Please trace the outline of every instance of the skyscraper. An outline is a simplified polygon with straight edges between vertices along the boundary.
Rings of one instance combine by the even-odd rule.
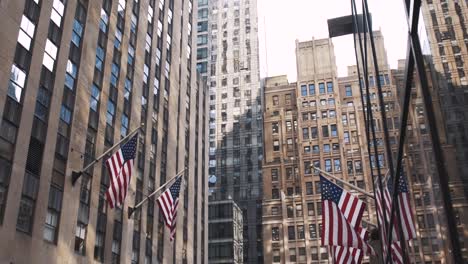
[[[197,4],[191,1],[85,0],[24,0],[2,2],[0,13],[4,16],[0,44],[2,52],[0,71],[2,84],[0,100],[1,122],[0,133],[0,237],[0,262],[31,263],[69,262],[138,263],[207,263],[207,257],[207,183],[207,118],[205,114],[208,104],[206,86],[197,82],[196,63],[191,54],[195,44],[192,30]],[[71,172],[80,170],[132,131],[142,124],[133,175],[124,208],[109,210],[105,200],[105,193],[109,183],[109,176],[103,162],[109,155],[84,172],[75,185],[71,185]],[[127,206],[133,206],[184,168],[184,181],[180,196],[176,240],[171,243],[159,211],[152,200],[136,211],[131,219],[127,220]]]
[[[257,5],[256,0],[199,0],[197,32],[197,67],[202,76],[203,81],[209,86],[210,105],[209,140],[210,147],[209,152],[210,201],[215,201],[233,199],[243,212],[244,263],[259,263],[263,261],[261,236],[261,167],[263,150],[262,145],[262,119],[261,108],[262,104],[259,74],[259,51],[257,35],[258,30],[257,17]]]

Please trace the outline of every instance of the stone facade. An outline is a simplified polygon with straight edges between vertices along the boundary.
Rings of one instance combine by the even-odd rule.
[[[2,116],[0,142],[0,236],[4,238],[0,244],[0,263],[173,263],[207,263],[208,197],[207,181],[208,129],[206,116],[208,93],[205,86],[197,80],[196,63],[191,54],[195,43],[191,25],[196,24],[197,1],[69,0],[30,0],[2,1],[0,12],[4,18],[0,44],[1,56],[0,81],[4,83],[0,89],[0,112]],[[83,174],[73,187],[71,181],[71,171],[78,171],[142,124],[134,170],[124,207],[112,210],[105,203],[105,192],[109,184],[108,174],[101,160]],[[154,201],[147,203],[128,221],[127,206],[133,206],[167,180],[172,178],[185,167],[189,169],[185,171],[178,212],[176,240],[172,242]]]

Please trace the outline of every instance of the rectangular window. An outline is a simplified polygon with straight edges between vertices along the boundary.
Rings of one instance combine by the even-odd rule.
[[[331,159],[326,159],[325,162],[325,171],[328,172],[332,172],[332,168]]]
[[[311,138],[313,139],[317,139],[318,137],[318,131],[317,127],[311,127]]]
[[[278,96],[274,96],[272,97],[273,101],[273,105],[275,106],[279,105],[279,97]]]
[[[46,219],[45,223],[43,236],[45,240],[50,241],[48,242],[56,243],[57,235],[57,231],[58,227],[61,208],[62,198],[62,191],[55,186],[51,186],[49,193],[48,210],[46,215]]]
[[[343,135],[344,135],[344,142],[346,143],[350,143],[350,136],[348,131],[345,131]]]
[[[309,128],[303,128],[303,139],[309,139]]]
[[[294,226],[288,226],[288,239],[290,240],[294,240],[296,239],[295,230]]]
[[[274,241],[278,241],[280,240],[280,236],[279,229],[278,227],[273,227],[272,230],[272,240]]]
[[[273,122],[275,123],[272,123],[272,132],[273,134],[277,134],[279,131],[279,127],[277,122]]]
[[[327,82],[327,93],[333,93],[333,83],[331,82]]]
[[[289,251],[289,258],[290,262],[296,262],[297,258],[296,260],[296,249],[294,248],[290,248]]]
[[[304,173],[306,174],[310,174],[311,172],[311,168],[310,164],[311,165],[310,161],[304,161]]]
[[[351,97],[352,95],[352,90],[351,85],[346,85],[345,88],[345,94],[346,96]]]
[[[320,152],[320,148],[319,145],[313,145],[312,149],[314,154],[318,154]]]
[[[322,137],[329,137],[329,131],[328,126],[322,126]]]
[[[316,225],[314,224],[309,224],[309,234],[311,239],[313,239],[317,238],[317,234]]]
[[[342,114],[342,124],[345,126],[347,126],[348,123],[347,116],[346,114]]]
[[[330,124],[331,135],[332,137],[336,137],[338,136],[337,133],[337,126],[336,124],[332,124],[331,126]]]
[[[274,140],[273,143],[273,151],[279,151],[280,149],[280,147],[279,140]]]
[[[354,163],[355,171],[357,173],[362,173],[362,162],[360,160],[356,160]]]
[[[324,153],[330,153],[330,144],[325,144],[324,143],[323,148]]]
[[[316,94],[315,89],[315,85],[313,84],[309,84],[309,95],[315,95]]]
[[[337,172],[341,171],[341,160],[339,159],[334,159],[334,168],[335,172]]]
[[[319,83],[319,93],[321,94],[325,94],[325,84],[323,83]]]
[[[301,96],[307,96],[307,86],[305,85],[301,85]]]
[[[271,175],[272,181],[277,181],[279,180],[278,169],[271,169]]]
[[[297,228],[297,233],[298,239],[303,239],[305,238],[304,231],[304,226],[302,225],[298,225]]]
[[[313,195],[313,182],[306,182],[306,194],[309,195]]]
[[[305,154],[310,154],[311,153],[311,149],[310,146],[305,146],[304,145],[303,150]]]

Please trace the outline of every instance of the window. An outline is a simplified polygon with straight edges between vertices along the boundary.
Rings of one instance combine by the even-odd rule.
[[[346,143],[350,143],[350,136],[348,131],[345,131],[343,135],[344,135],[344,142]]]
[[[318,138],[318,131],[317,127],[311,127],[311,138],[314,139]]]
[[[327,100],[325,99],[321,99],[320,102],[321,107],[322,106],[326,106],[327,104]]]
[[[314,216],[315,214],[315,206],[313,202],[308,202],[307,204],[308,216]]]
[[[313,152],[314,154],[318,154],[320,152],[320,148],[319,145],[313,145]]]
[[[333,83],[331,82],[327,82],[327,93],[333,93]]]
[[[286,94],[285,97],[285,103],[286,105],[290,105],[291,103],[291,94]]]
[[[355,113],[349,113],[350,124],[353,125],[357,124],[356,123],[356,120]]]
[[[305,154],[310,154],[311,153],[311,149],[310,146],[304,146],[303,150]]]
[[[349,97],[353,96],[352,95],[352,89],[350,85],[346,85],[345,88],[345,95]]]
[[[357,173],[362,173],[362,162],[360,160],[356,160],[354,163],[355,171]]]
[[[292,205],[287,205],[287,217],[289,218],[293,218],[294,216],[294,209]],[[294,188],[290,187],[288,189],[288,196],[292,196],[293,194],[293,189]]]
[[[325,171],[328,172],[332,172],[332,170],[331,159],[326,159],[325,162]]]
[[[294,226],[288,226],[288,239],[290,240],[294,240],[296,239],[295,230]]]
[[[272,227],[272,240],[274,241],[278,241],[280,240],[280,236],[279,229],[278,227]]]
[[[281,261],[280,250],[278,249],[273,249],[273,262],[275,263],[279,263]]]
[[[325,94],[325,84],[323,83],[319,83],[319,93],[321,94]]]
[[[316,260],[320,259],[318,257],[318,248],[316,247],[311,247],[311,258],[312,260]]]
[[[309,224],[309,234],[311,239],[313,239],[317,238],[317,234],[316,225],[314,224]]]
[[[275,189],[272,189],[272,199],[278,199],[280,198],[279,191],[277,188],[273,188]]]
[[[304,230],[304,226],[302,225],[298,225],[297,228],[297,233],[298,239],[304,239],[305,237]]]
[[[306,174],[310,174],[311,172],[311,168],[310,164],[311,165],[310,161],[304,161],[304,173]]]
[[[279,178],[278,175],[279,177],[278,173],[278,169],[271,169],[271,175],[272,181],[278,181]]]
[[[335,172],[337,172],[341,171],[341,160],[339,159],[334,159],[334,168]]]
[[[340,150],[339,147],[339,143],[334,143],[333,142],[332,147],[333,152],[338,152]]]
[[[208,35],[204,34],[205,35],[198,35],[197,38],[197,45],[206,45],[208,42]]]
[[[309,118],[309,114],[307,113],[302,113],[302,119],[303,121],[307,121]]]
[[[294,248],[290,248],[289,251],[289,261],[292,262],[296,262],[297,258],[296,260],[296,249]]]
[[[58,223],[59,223],[59,217],[61,208],[62,196],[62,191],[55,186],[51,186],[49,194],[48,209],[46,216],[46,220],[45,223],[43,236],[45,240],[50,241],[48,242],[56,243]]]
[[[342,124],[345,126],[347,126],[348,123],[347,116],[346,114],[342,114]]]
[[[317,120],[317,116],[316,112],[311,112],[310,114],[311,118],[309,119],[313,120]]]
[[[315,91],[315,85],[313,84],[309,84],[309,95],[315,95],[316,94]]]
[[[271,97],[273,98],[273,105],[275,106],[279,105],[279,98],[280,97],[276,96]]]
[[[80,254],[83,255],[85,254],[85,247],[86,229],[86,225],[82,223],[78,223],[76,227],[75,240],[75,251]]]
[[[17,102],[21,102],[22,95],[23,89],[25,86],[26,77],[26,73],[19,68],[14,64],[12,66],[10,77],[10,81],[8,87],[8,95]]]
[[[331,126],[330,124],[331,135],[332,137],[336,137],[338,136],[337,133],[337,126],[336,124],[332,124]]]
[[[330,106],[334,106],[335,104],[335,99],[333,98],[329,98],[328,101],[328,105]]]
[[[279,213],[279,208],[275,206],[276,207],[272,207],[271,210],[271,214],[274,215],[278,215]]]
[[[296,217],[299,217],[303,215],[303,213],[302,204],[297,204],[296,207]],[[296,194],[300,193],[297,190],[297,186],[296,188]]]
[[[328,144],[324,144],[323,146],[323,150],[325,153],[329,153],[330,151],[330,145]]]
[[[306,182],[306,194],[309,195],[313,195],[313,182]]]
[[[301,85],[301,96],[307,96],[307,86],[305,85]]]
[[[34,36],[35,28],[35,24],[24,15],[22,17],[20,29],[18,37],[18,43],[20,43],[25,49],[29,51],[31,46],[32,39]]]
[[[347,173],[349,174],[353,174],[353,162],[351,161],[347,161]]]
[[[309,128],[303,128],[303,139],[309,139]]]
[[[100,94],[100,91],[98,87],[93,83],[91,87],[91,93],[90,104],[90,108],[95,112],[99,111],[98,110],[98,106]]]
[[[322,136],[325,137],[329,137],[329,133],[328,126],[322,126]]]

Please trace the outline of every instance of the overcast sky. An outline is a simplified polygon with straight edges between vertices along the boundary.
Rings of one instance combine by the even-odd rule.
[[[350,0],[258,0],[258,14],[261,77],[287,74],[290,82],[296,81],[295,40],[303,41],[328,37],[327,19],[343,16],[351,15]],[[407,30],[402,0],[387,1],[379,0],[368,0],[373,19],[373,30],[381,29],[385,40],[385,46],[391,67],[397,67],[397,60],[405,57]],[[354,48],[351,36],[333,38],[339,76],[346,76],[346,66],[355,64]]]

